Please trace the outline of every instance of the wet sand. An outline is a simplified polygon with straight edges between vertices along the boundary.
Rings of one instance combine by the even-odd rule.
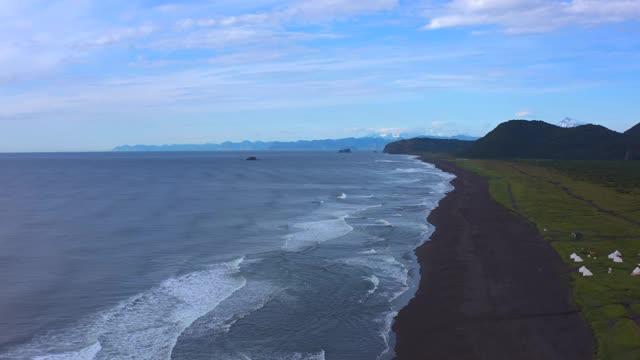
[[[421,267],[421,280],[416,296],[398,315],[393,328],[397,336],[396,351],[398,360],[417,359],[423,360],[506,359],[530,360],[553,359],[589,360],[594,358],[595,344],[592,333],[576,306],[572,304],[569,280],[569,270],[552,247],[542,239],[535,227],[524,218],[505,208],[492,199],[489,193],[487,180],[444,161],[430,161],[440,169],[458,176],[451,183],[456,187],[429,216],[428,221],[437,228],[430,240],[416,250]]]

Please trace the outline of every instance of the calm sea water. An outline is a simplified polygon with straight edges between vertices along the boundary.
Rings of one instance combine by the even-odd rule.
[[[108,153],[100,154],[56,154],[0,155],[0,359],[255,359],[388,359],[393,357],[393,335],[390,329],[395,313],[409,301],[417,285],[417,264],[412,251],[431,234],[425,218],[449,189],[451,176],[409,157],[367,153],[261,153],[257,162],[244,161],[245,153]]]

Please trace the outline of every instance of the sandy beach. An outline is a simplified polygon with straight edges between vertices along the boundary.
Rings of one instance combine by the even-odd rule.
[[[492,359],[566,359],[585,360],[594,358],[595,345],[592,333],[578,309],[572,304],[568,270],[551,246],[542,239],[535,227],[525,219],[501,206],[490,197],[487,180],[444,161],[429,161],[442,170],[457,175],[452,184],[456,187],[430,215],[428,221],[437,228],[431,239],[415,251],[421,266],[419,288],[414,299],[398,314],[394,327],[397,338],[396,350],[398,359]]]

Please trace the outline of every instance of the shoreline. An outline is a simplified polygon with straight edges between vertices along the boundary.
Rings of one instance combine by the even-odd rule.
[[[595,344],[592,332],[571,299],[568,269],[554,249],[542,239],[536,228],[526,219],[501,206],[490,196],[487,180],[479,175],[460,169],[447,161],[422,159],[443,171],[454,174],[456,178],[450,183],[455,187],[429,215],[428,220],[436,228],[430,239],[415,250],[420,266],[420,280],[415,296],[397,315],[394,324],[396,359],[568,359],[585,360],[594,358]]]

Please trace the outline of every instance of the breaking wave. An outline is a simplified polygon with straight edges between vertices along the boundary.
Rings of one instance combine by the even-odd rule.
[[[31,358],[39,360],[95,360],[109,359],[154,360],[169,359],[178,338],[194,321],[213,310],[223,301],[246,285],[246,280],[239,274],[240,266],[244,259],[242,258],[230,262],[213,265],[209,269],[188,274],[166,280],[157,287],[123,301],[117,306],[101,314],[90,324],[81,326],[67,334],[56,334],[39,339],[35,343],[5,355],[10,359],[18,359]],[[73,346],[77,346],[78,338],[92,339],[91,345],[79,350],[68,350]]]
[[[288,251],[301,251],[314,246],[320,243],[343,236],[353,231],[353,227],[346,222],[347,214],[336,219],[300,223],[293,226],[296,228],[301,229],[301,231],[287,235],[283,250]]]

